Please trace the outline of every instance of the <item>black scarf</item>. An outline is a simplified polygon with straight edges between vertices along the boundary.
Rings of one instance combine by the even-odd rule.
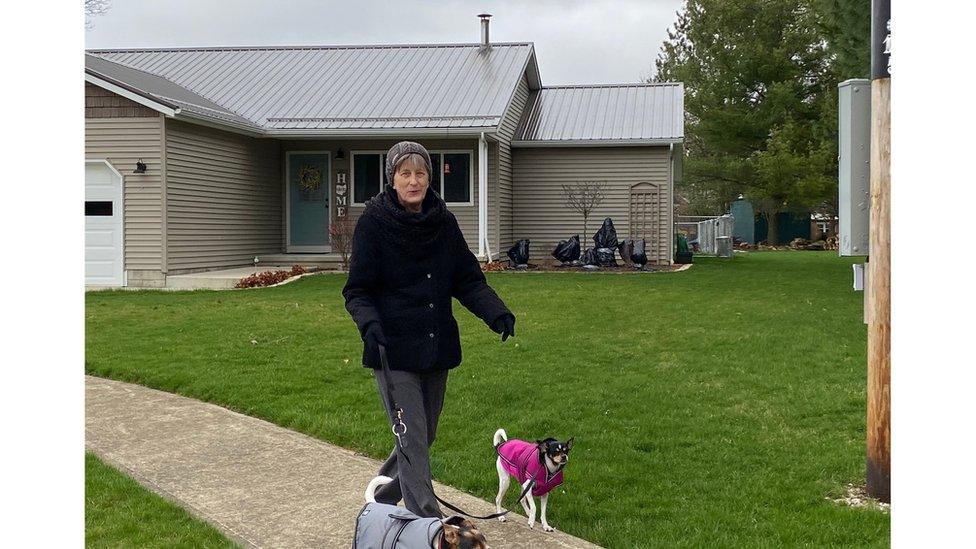
[[[383,191],[367,201],[363,213],[376,219],[384,236],[406,254],[414,256],[425,255],[431,251],[431,247],[439,235],[444,225],[446,206],[444,202],[432,188],[428,188],[419,213],[408,212],[400,203],[395,189],[389,185],[385,185]]]

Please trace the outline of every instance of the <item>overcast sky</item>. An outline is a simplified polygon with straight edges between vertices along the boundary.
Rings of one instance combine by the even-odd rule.
[[[639,0],[595,1],[555,0],[441,1],[437,2],[356,0],[333,1],[293,0],[171,0],[167,1],[113,0],[107,14],[92,19],[92,28],[86,31],[86,48],[288,45],[390,44],[411,43],[470,43],[480,41],[479,13],[492,13],[490,39],[498,42],[533,41],[544,85],[637,82],[652,75],[654,60],[683,0]]]

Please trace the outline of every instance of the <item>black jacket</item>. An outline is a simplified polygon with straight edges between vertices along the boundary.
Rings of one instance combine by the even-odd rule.
[[[387,354],[391,369],[417,371],[450,369],[461,363],[461,353],[458,326],[452,312],[452,296],[491,327],[496,319],[511,312],[488,284],[477,260],[465,241],[456,219],[432,189],[428,189],[420,214],[410,214],[400,206],[394,188],[386,186],[384,191],[369,201],[355,228],[353,239],[348,280],[342,291],[346,308],[363,336],[370,322],[379,322],[388,343]],[[378,353],[364,343],[362,362],[366,367],[381,368]]]

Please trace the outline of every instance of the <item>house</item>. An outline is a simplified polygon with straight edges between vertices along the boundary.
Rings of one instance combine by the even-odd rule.
[[[590,217],[591,234],[603,217],[611,216],[621,237],[646,238],[650,261],[668,264],[672,256],[672,187],[680,168],[683,133],[683,86],[679,83],[609,85],[543,86],[532,43],[488,43],[486,17],[480,43],[352,46],[229,47],[88,50],[85,55],[86,239],[86,284],[112,286],[166,287],[168,276],[251,265],[334,264],[338,258],[330,247],[328,226],[339,216],[358,217],[365,201],[382,187],[384,151],[404,138],[421,142],[431,151],[436,169],[431,182],[457,217],[471,249],[480,259],[502,257],[518,238],[530,238],[532,259],[547,258],[557,241],[582,231],[582,217],[563,205],[561,184],[587,180],[607,181],[606,200]]]

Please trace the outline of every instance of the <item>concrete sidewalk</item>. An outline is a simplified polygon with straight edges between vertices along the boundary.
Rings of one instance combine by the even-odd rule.
[[[363,503],[362,492],[379,467],[378,461],[258,419],[211,404],[131,384],[86,375],[86,449],[149,488],[219,528],[228,537],[247,547],[350,547],[355,518]],[[530,531],[525,518],[511,513],[508,522],[478,521],[493,548],[557,547],[572,548],[592,548],[597,546],[560,532],[543,533],[539,524]],[[435,488],[441,497],[475,514],[493,513],[495,505],[435,482]],[[494,468],[486,465],[486,474],[493,474]],[[559,510],[558,498],[550,512]]]

